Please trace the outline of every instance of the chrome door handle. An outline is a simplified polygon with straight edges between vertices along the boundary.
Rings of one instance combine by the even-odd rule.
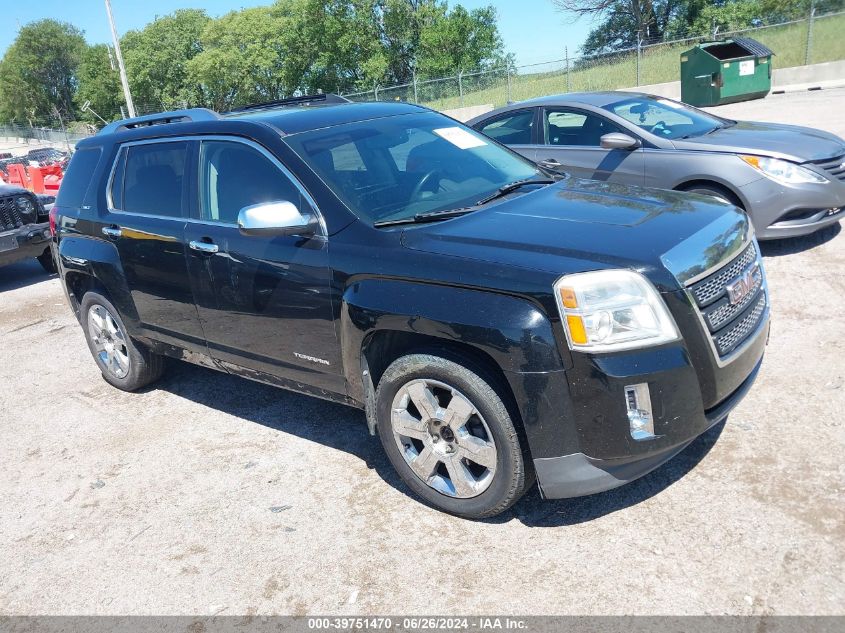
[[[553,168],[557,168],[562,166],[562,163],[561,163],[555,159],[548,159],[544,160],[540,160],[538,164],[544,167]]]
[[[120,227],[112,226],[102,227],[102,233],[106,236],[110,238],[116,238],[121,237],[122,231]]]
[[[193,240],[189,242],[189,247],[194,250],[205,253],[213,254],[218,252],[219,248],[216,244],[207,242]]]

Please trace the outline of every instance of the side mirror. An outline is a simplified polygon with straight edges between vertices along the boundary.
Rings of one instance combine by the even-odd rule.
[[[277,201],[257,204],[245,207],[238,213],[238,226],[241,232],[246,235],[262,235],[266,236],[275,235],[310,235],[315,233],[317,224],[316,219],[313,215],[304,215],[300,212],[299,207],[288,201]]]
[[[603,135],[600,139],[600,144],[603,149],[621,149],[632,150],[640,147],[640,141],[626,134],[616,132]]]

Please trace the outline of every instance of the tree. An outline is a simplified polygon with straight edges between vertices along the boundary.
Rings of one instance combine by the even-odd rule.
[[[210,19],[204,10],[184,9],[155,20],[140,31],[130,31],[121,39],[121,47],[124,55],[127,73],[134,100],[139,111],[180,108],[185,104],[194,104],[202,102],[200,87],[189,80],[188,62],[201,52],[201,36]]]
[[[120,107],[124,103],[121,84],[118,71],[113,66],[108,47],[102,43],[88,48],[83,54],[77,71],[78,85],[75,101],[80,118],[92,123],[98,123],[97,117],[90,112],[81,113],[81,105],[88,101],[92,109],[99,115],[107,120],[118,119],[121,115]]]
[[[0,62],[0,118],[10,120],[25,120],[33,124],[36,120],[53,119],[55,110],[63,117],[68,118],[74,116],[73,99],[77,83],[76,72],[86,45],[81,31],[70,24],[49,19],[44,19],[24,26]]]

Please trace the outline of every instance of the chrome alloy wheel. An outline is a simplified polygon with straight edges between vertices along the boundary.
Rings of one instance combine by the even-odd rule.
[[[88,324],[89,334],[95,348],[95,354],[110,374],[119,379],[125,378],[129,374],[130,362],[128,351],[126,335],[122,330],[114,317],[104,306],[96,304],[89,309],[88,316]]]
[[[391,422],[394,438],[401,454],[414,473],[427,485],[445,495],[458,498],[470,498],[479,495],[489,487],[495,474],[497,462],[497,452],[492,434],[482,415],[465,395],[446,384],[435,380],[415,379],[401,387],[394,398],[391,409]]]

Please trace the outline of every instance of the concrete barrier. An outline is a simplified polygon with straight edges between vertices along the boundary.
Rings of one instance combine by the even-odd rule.
[[[441,112],[459,121],[464,122],[493,110],[494,108],[493,104],[483,104],[485,105],[470,106],[454,109],[444,110]]]
[[[800,89],[807,89],[815,87],[823,87],[827,88],[845,86],[845,60],[779,69],[774,69],[772,77],[772,91],[782,91],[793,86]],[[681,90],[679,81],[670,82],[619,89],[631,92],[642,92],[680,101]]]

